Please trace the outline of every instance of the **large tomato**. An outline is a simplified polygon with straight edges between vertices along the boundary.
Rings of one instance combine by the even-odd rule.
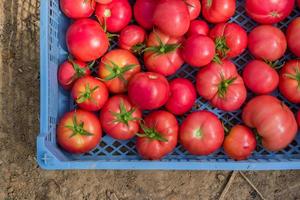
[[[270,61],[275,61],[282,57],[286,51],[287,45],[286,39],[284,34],[283,33],[280,29],[270,25],[260,25],[253,29],[250,33],[248,37],[248,47],[251,53],[251,54],[257,58]]]
[[[114,49],[109,52],[102,57],[101,62],[99,65],[98,73],[99,77],[103,80],[110,92],[115,93],[122,93],[127,91],[127,85],[130,79],[136,74],[141,71],[141,67],[138,60],[132,53],[127,50],[119,49]]]
[[[137,0],[134,5],[134,15],[135,19],[139,25],[148,30],[153,28],[154,24],[153,23],[153,17],[156,6],[158,2],[158,0]]]
[[[107,4],[112,2],[112,0],[95,0],[95,2],[102,4]]]
[[[244,108],[242,115],[242,118],[245,124],[251,128],[255,128],[262,139],[262,145],[267,149],[273,151],[278,151],[286,147],[295,137],[298,129],[296,120],[292,112],[283,102],[272,96],[263,95],[261,96],[257,96],[250,100]]]
[[[81,154],[89,151],[96,147],[99,143],[102,137],[102,132],[100,123],[97,117],[93,113],[86,111],[78,109],[79,110],[72,111],[65,114],[60,120],[57,127],[57,141],[60,146],[65,150],[71,153]]]
[[[235,23],[219,23],[211,29],[209,36],[215,41],[216,49],[218,55],[222,58],[231,58],[235,57],[239,55],[246,49],[247,45],[247,33],[242,27]]]
[[[298,60],[289,60],[283,67],[280,72],[279,89],[281,93],[285,98],[294,103],[300,103],[300,61]]]
[[[174,74],[181,66],[184,62],[180,54],[179,48],[181,44],[182,38],[180,37],[171,37],[165,34],[158,30],[154,30],[149,36],[147,42],[147,48],[143,51],[145,51],[144,56],[144,64],[148,71],[156,72],[161,74],[167,76]]]
[[[202,14],[205,19],[209,22],[214,23],[219,23],[228,21],[234,14],[235,13],[236,5],[236,0],[202,0]]]
[[[100,23],[108,32],[112,32],[113,33],[121,31],[122,29],[128,25],[132,17],[132,12],[131,7],[128,1],[129,0],[112,0],[112,2],[107,4],[97,4],[95,14]]]
[[[277,23],[281,21],[288,16],[289,16],[294,7],[295,1],[296,0],[262,0],[264,1],[258,0],[246,0],[245,7],[247,14],[254,20],[259,23],[264,24],[272,24]]]
[[[253,92],[257,94],[266,94],[270,93],[276,89],[278,85],[279,81],[279,76],[276,70],[271,66],[264,62],[260,60],[253,60],[246,65],[243,70],[243,79],[245,83],[246,86]]]
[[[181,54],[185,62],[194,67],[201,67],[206,65],[210,63],[213,59],[215,55],[215,45],[212,39],[206,36],[202,35],[192,35],[183,43],[183,47],[181,51]]]
[[[60,7],[63,13],[68,17],[73,19],[86,18],[90,17],[93,13],[95,9],[96,3],[94,0],[60,0]]]
[[[149,72],[143,72],[135,75],[130,81],[128,87],[128,95],[132,103],[133,103],[143,110],[150,110],[158,108],[164,105],[167,101],[169,97],[169,84],[166,78],[163,76],[157,73]]]
[[[195,34],[195,35],[199,34],[197,35],[203,35],[207,36],[209,32],[209,27],[207,23],[203,20],[192,20],[189,29],[187,33],[187,37],[189,37]]]
[[[297,0],[297,3],[299,9],[300,7],[300,0]]]
[[[138,152],[141,157],[145,159],[156,160],[160,159],[172,151],[176,147],[178,138],[178,129],[179,129],[177,121],[174,115],[166,111],[158,110],[160,111],[155,111],[146,116],[142,125],[141,123],[141,134],[138,134],[138,137],[136,141],[136,147]]]
[[[141,118],[141,111],[137,108],[133,107],[126,96],[121,95],[117,95],[110,98],[106,103],[101,110],[100,117],[100,121],[103,129],[105,133],[116,139],[125,140],[129,139],[135,136],[135,135],[139,130],[139,121]]]
[[[207,155],[215,151],[220,148],[224,139],[224,130],[221,121],[213,113],[206,111],[199,111],[188,115],[181,125],[179,135],[181,143],[186,150],[192,154],[197,155]]]
[[[201,5],[200,0],[185,0],[184,2],[186,3],[189,13],[190,16],[190,20],[194,20],[195,19],[200,15],[201,9]]]
[[[300,127],[300,110],[298,110],[296,117],[297,122],[299,127]]]
[[[66,41],[69,52],[77,59],[82,61],[87,62],[95,60],[99,58],[107,51],[109,44],[108,38],[98,22],[94,20],[90,19],[80,19],[76,21],[68,28],[66,36]]]
[[[158,27],[164,33],[173,37],[178,37],[182,36],[188,31],[190,23],[190,15],[187,7],[184,1],[182,0],[160,0],[158,3],[154,12],[153,21],[154,25]]]
[[[199,71],[196,78],[196,87],[199,94],[201,96],[205,99],[209,100],[211,104],[219,109],[226,111],[234,111],[240,108],[246,99],[247,92],[243,80],[240,75],[239,75],[235,66],[231,61],[227,60],[222,60],[222,63],[219,64],[214,62],[211,63],[204,68]]]
[[[300,17],[298,17],[294,19],[288,26],[286,34],[286,37],[289,49],[298,57],[300,57],[300,39],[299,41],[300,35]]]

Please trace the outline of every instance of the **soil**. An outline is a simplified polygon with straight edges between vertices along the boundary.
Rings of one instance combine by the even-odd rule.
[[[39,27],[39,0],[0,0],[0,6],[1,10],[0,15],[0,133],[0,200],[35,199],[40,200],[62,200],[67,199],[106,200],[179,200],[218,199],[233,172],[183,171],[110,171],[106,170],[90,171],[45,171],[39,168],[35,159],[36,147],[35,143],[37,134],[39,130]],[[261,192],[265,199],[276,199],[281,200],[300,199],[300,171],[267,171],[265,172],[243,172],[253,185]],[[223,198],[229,200],[260,199],[259,195],[241,175],[237,173]]]

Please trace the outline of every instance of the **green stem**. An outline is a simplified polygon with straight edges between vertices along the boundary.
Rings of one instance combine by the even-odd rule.
[[[140,126],[143,131],[143,133],[137,133],[136,135],[139,137],[145,137],[149,138],[153,140],[157,140],[163,142],[168,142],[168,140],[162,136],[161,135],[159,132],[158,133],[154,127],[147,127],[142,123],[140,123]]]
[[[128,127],[129,125],[129,121],[141,120],[138,118],[136,118],[132,116],[133,114],[136,110],[136,108],[132,108],[129,110],[127,110],[125,106],[123,101],[121,101],[119,106],[120,110],[120,112],[114,112],[110,111],[112,115],[116,117],[116,119],[112,122],[117,123],[115,122],[119,123],[123,123],[127,125]]]
[[[69,137],[71,138],[78,134],[82,136],[92,136],[93,134],[89,132],[84,129],[84,122],[82,122],[78,123],[76,114],[76,110],[73,116],[73,120],[72,118],[73,125],[66,125],[65,127],[73,131],[72,135]]]
[[[218,96],[222,98],[224,98],[227,92],[228,87],[237,79],[237,77],[233,77],[228,79],[225,79],[223,75],[221,74],[222,79],[218,86]]]

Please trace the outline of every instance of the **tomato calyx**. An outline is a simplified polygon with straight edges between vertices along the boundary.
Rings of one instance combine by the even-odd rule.
[[[117,118],[111,122],[116,123],[121,123],[126,124],[127,128],[129,125],[129,121],[133,121],[140,120],[142,119],[134,117],[132,115],[136,110],[136,108],[131,108],[128,112],[125,106],[123,101],[121,101],[119,106],[120,112],[114,112],[110,111],[111,114]]]
[[[124,78],[124,73],[125,73],[130,70],[137,66],[137,64],[130,64],[126,65],[122,68],[119,66],[114,62],[110,60],[109,59],[110,64],[102,61],[102,62],[104,65],[104,66],[110,73],[106,78],[102,79],[99,79],[105,82],[116,78],[120,78],[123,82],[127,84],[128,81]]]
[[[297,81],[298,85],[298,88],[300,88],[300,70],[298,66],[297,65],[294,69],[295,73],[296,74],[286,73],[283,75],[286,76],[286,77]]]
[[[147,47],[146,46],[144,43],[140,43],[135,45],[130,49],[134,52],[133,53],[140,55],[145,51],[143,50]]]
[[[200,128],[198,129],[194,132],[194,136],[197,138],[202,138],[203,134],[202,130]]]
[[[76,113],[75,113],[72,120],[73,124],[74,125],[65,125],[65,127],[73,131],[73,132],[70,136],[69,138],[71,138],[78,134],[82,136],[93,136],[93,134],[89,132],[84,129],[84,122],[82,122],[78,123],[76,115]]]
[[[280,17],[280,14],[276,11],[271,11],[270,14],[271,17],[278,18]]]
[[[285,63],[281,64],[280,65],[279,61],[275,61],[273,62],[268,60],[264,60],[264,62],[274,69],[276,70],[282,68],[283,67]]]
[[[216,49],[217,51],[216,50],[217,54],[216,55],[222,58],[225,58],[226,57],[228,52],[230,49],[227,45],[226,41],[226,37],[224,36],[219,36],[221,37],[217,37],[215,40]]]
[[[97,104],[92,97],[93,92],[99,88],[99,86],[95,86],[94,88],[90,88],[90,86],[88,82],[85,86],[85,91],[80,93],[79,97],[76,100],[77,103],[82,103],[89,99],[93,101],[96,105]]]
[[[104,23],[102,24],[100,19],[96,16],[101,25],[103,30],[105,33],[107,37],[110,42],[114,40],[114,38],[119,37],[119,34],[117,34],[111,33],[107,31],[107,18],[110,17],[111,13],[109,9],[106,9],[104,13],[103,20]]]
[[[234,77],[227,79],[224,78],[223,74],[221,74],[221,79],[222,79],[218,86],[218,96],[222,98],[224,98],[226,94],[228,88],[237,78],[238,77]]]
[[[209,8],[212,6],[212,1],[214,0],[207,0],[206,7]]]
[[[95,63],[95,61],[90,62],[86,67],[82,68],[74,61],[72,57],[69,57],[68,60],[69,64],[70,62],[72,66],[75,72],[75,73],[70,79],[68,82],[68,84],[69,84],[76,80],[77,79],[86,75],[86,71],[89,69],[93,69],[92,68]]]
[[[166,138],[162,137],[160,133],[156,131],[157,130],[153,127],[147,127],[142,123],[140,123],[140,126],[143,131],[142,135],[141,133],[139,133],[135,134],[139,137],[146,137],[153,140],[157,140],[163,142],[168,142],[168,140]]]

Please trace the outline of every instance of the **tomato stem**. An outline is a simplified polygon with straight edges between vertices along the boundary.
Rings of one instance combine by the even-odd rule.
[[[89,83],[87,83],[85,87],[85,91],[80,93],[79,97],[76,100],[77,103],[82,103],[89,99],[91,99],[96,105],[97,103],[98,102],[94,102],[92,98],[92,96],[93,92],[99,88],[99,86],[95,86],[95,87],[91,89]]]
[[[136,108],[131,108],[131,109],[127,111],[126,107],[125,106],[123,101],[121,99],[119,107],[120,111],[118,114],[118,112],[114,112],[110,111],[112,115],[116,117],[118,119],[114,120],[113,119],[113,123],[120,123],[118,122],[126,124],[126,126],[129,126],[129,121],[137,121],[141,120],[140,118],[136,118],[132,116],[133,114],[136,110]]]
[[[157,130],[153,127],[149,128],[151,127],[147,127],[142,123],[140,123],[140,126],[143,131],[142,135],[141,133],[139,133],[135,134],[139,137],[145,137],[149,138],[153,140],[157,140],[163,142],[168,142],[168,140],[166,138],[162,137],[160,133],[156,131]]]
[[[68,84],[72,83],[75,80],[81,77],[85,76],[87,70],[92,68],[95,62],[96,61],[93,61],[86,66],[87,67],[82,68],[77,64],[71,56],[68,57],[68,62],[71,63],[72,66],[75,72],[75,73],[70,79],[68,82]]]
[[[73,131],[72,135],[69,137],[71,138],[78,134],[84,136],[92,136],[93,134],[89,132],[84,129],[84,122],[82,122],[78,123],[76,114],[76,110],[73,116],[72,123],[73,121],[73,126],[71,125],[66,125],[65,127]]]
[[[297,81],[298,85],[298,88],[300,88],[300,70],[298,66],[294,67],[294,70],[295,74],[287,73],[283,75],[286,76],[286,77]]]
[[[139,43],[139,44],[134,45],[131,49],[133,52],[139,55],[141,55],[146,47],[147,46],[143,43]]]
[[[221,58],[225,58],[226,57],[228,52],[230,49],[227,45],[226,41],[226,37],[224,36],[219,36],[221,37],[217,37],[215,40],[216,49],[217,55],[221,57]]]
[[[223,80],[219,83],[218,88],[218,93],[219,97],[224,98],[226,94],[228,88],[237,78],[238,77],[234,77],[227,79],[224,78],[223,74],[221,74],[221,79]]]

